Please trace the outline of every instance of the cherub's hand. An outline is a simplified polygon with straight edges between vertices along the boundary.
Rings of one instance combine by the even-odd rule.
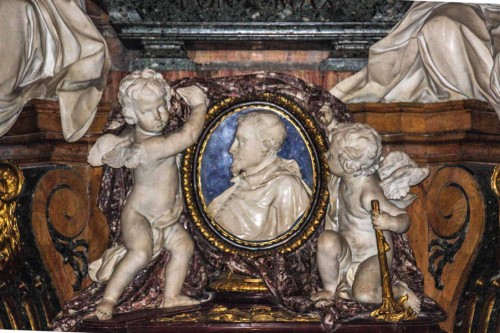
[[[327,102],[320,108],[319,112],[320,116],[320,122],[325,126],[327,126],[332,122],[333,118],[333,113],[331,109],[331,104],[328,102]]]
[[[195,86],[188,86],[190,87],[180,88],[176,90],[179,95],[187,102],[190,107],[193,107],[202,104],[208,105],[208,100],[206,96],[202,90],[199,87]]]
[[[381,211],[379,214],[372,214],[372,222],[374,229],[379,230],[392,230],[392,224],[393,218],[391,215]]]

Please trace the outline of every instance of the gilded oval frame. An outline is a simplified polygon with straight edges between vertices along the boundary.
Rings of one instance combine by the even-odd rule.
[[[188,211],[196,227],[206,240],[221,251],[240,254],[251,257],[274,251],[289,253],[299,248],[312,236],[322,221],[328,202],[328,194],[327,187],[329,174],[326,160],[327,142],[322,131],[318,126],[313,118],[291,99],[282,95],[270,93],[264,93],[248,98],[241,98],[229,97],[216,103],[208,109],[205,128],[196,145],[187,150],[183,162],[182,182]],[[311,156],[314,182],[312,200],[310,205],[299,222],[295,223],[289,230],[273,239],[262,241],[250,241],[239,238],[227,232],[207,213],[205,201],[203,197],[200,172],[204,150],[208,141],[218,126],[230,116],[249,108],[259,108],[268,109],[281,115],[289,121],[296,127],[303,139]]]

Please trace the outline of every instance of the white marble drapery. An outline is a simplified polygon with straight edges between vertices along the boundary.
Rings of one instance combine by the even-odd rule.
[[[298,163],[294,160],[288,160],[278,157],[273,163],[255,174],[246,176],[241,174],[230,180],[233,184],[209,204],[208,209],[209,213],[222,228],[231,234],[242,239],[252,241],[262,241],[274,239],[287,232],[304,213],[310,205],[312,193],[310,187],[303,181]]]
[[[418,2],[413,5],[402,20],[391,31],[388,35],[370,48],[368,63],[364,69],[335,86],[330,92],[344,102],[352,103],[361,102],[422,102],[426,103],[469,98],[473,98],[489,102],[497,111],[500,117],[500,6],[483,4],[453,4],[430,2]]]
[[[58,96],[64,137],[68,141],[75,141],[81,138],[91,124],[106,84],[106,77],[110,67],[108,52],[103,38],[82,9],[80,1],[72,0],[1,0],[0,5],[0,136],[4,134],[12,127],[25,103],[31,99]]]

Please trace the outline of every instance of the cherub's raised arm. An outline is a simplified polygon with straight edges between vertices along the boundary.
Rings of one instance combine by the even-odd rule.
[[[192,109],[190,117],[181,128],[165,135],[151,138],[142,143],[147,155],[159,158],[166,158],[174,155],[186,149],[195,143],[201,134],[205,120],[207,108],[207,100],[205,95],[202,90],[195,86],[177,89],[177,92],[185,99]]]

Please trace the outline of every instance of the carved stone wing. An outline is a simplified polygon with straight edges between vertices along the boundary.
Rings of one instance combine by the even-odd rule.
[[[384,191],[384,195],[400,208],[405,208],[411,204],[416,198],[416,196],[410,193],[410,187],[418,184],[426,178],[429,174],[429,168],[419,168],[417,165],[405,152],[390,152],[381,163],[381,167],[378,171],[381,179],[381,185]]]
[[[128,160],[130,159],[132,142],[128,141],[123,141],[117,145],[114,149],[108,152],[103,156],[102,161],[113,168],[119,168],[124,166],[129,167]]]

